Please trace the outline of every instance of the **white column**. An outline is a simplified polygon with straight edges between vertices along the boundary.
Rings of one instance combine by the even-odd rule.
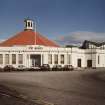
[[[54,65],[54,54],[52,54],[52,65]]]
[[[23,54],[23,65],[27,67],[28,67],[27,62],[28,62],[27,58],[27,54]]]
[[[67,54],[68,53],[64,54],[64,65],[67,65],[68,61],[67,62],[68,59]]]
[[[58,54],[58,65],[61,65],[61,61],[60,63],[61,59],[60,54]]]
[[[26,61],[27,59],[26,63],[27,67],[30,67],[30,63],[29,65],[30,61],[29,58],[30,60],[30,55],[28,54],[26,54]]]
[[[12,54],[9,54],[9,64],[12,65]]]
[[[44,57],[42,53],[41,56],[41,65],[43,65]]]
[[[5,54],[3,54],[3,68],[5,65]]]
[[[16,65],[18,68],[18,54],[16,54]]]
[[[47,64],[48,64],[48,53],[45,53],[44,56],[44,62],[42,63]]]
[[[28,65],[28,56],[27,58],[28,54],[27,55],[26,53],[25,58],[26,62],[25,60],[26,67],[30,67]]]
[[[29,53],[29,68],[31,66],[31,62],[30,57],[31,57]]]

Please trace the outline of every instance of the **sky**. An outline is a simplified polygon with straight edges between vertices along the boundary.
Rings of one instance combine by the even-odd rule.
[[[56,41],[61,44],[71,44],[76,43],[76,44],[80,43],[84,40],[86,39],[89,40],[96,40],[105,41],[105,0],[0,0],[0,39],[3,40],[4,40],[24,30],[24,19],[28,17],[31,19],[35,20],[37,23],[37,31],[41,33],[43,35],[47,37]]]

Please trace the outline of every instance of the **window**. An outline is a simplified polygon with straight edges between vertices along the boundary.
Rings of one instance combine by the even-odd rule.
[[[52,64],[52,54],[49,54],[48,57],[48,64]]]
[[[27,28],[27,24],[26,22],[26,26]]]
[[[5,64],[9,64],[9,54],[5,54]]]
[[[54,56],[54,64],[58,64],[58,55],[56,53]]]
[[[100,58],[98,54],[98,65],[100,62]]]
[[[3,56],[4,55],[0,54],[0,64],[3,64]]]
[[[12,64],[16,64],[16,54],[12,54]]]
[[[60,63],[63,64],[64,64],[64,55],[61,55],[61,59]]]
[[[71,55],[69,53],[67,56],[67,64],[71,64]]]
[[[30,27],[30,22],[28,22],[28,27]]]
[[[81,59],[77,59],[77,63],[78,67],[81,67]]]
[[[18,62],[19,64],[23,64],[23,54],[19,54],[18,57]]]
[[[33,48],[34,47],[30,47],[28,48],[32,50]]]
[[[32,26],[32,21],[31,23],[31,28]]]

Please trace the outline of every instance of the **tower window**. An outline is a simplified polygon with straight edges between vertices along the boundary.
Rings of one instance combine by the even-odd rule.
[[[28,27],[30,27],[30,22],[28,22]]]
[[[24,30],[35,30],[33,29],[34,27],[34,22],[32,20],[28,19],[27,19],[23,22],[25,23],[24,26]]]
[[[32,26],[32,21],[31,23],[31,28]]]
[[[25,24],[26,28],[27,26],[27,21]]]

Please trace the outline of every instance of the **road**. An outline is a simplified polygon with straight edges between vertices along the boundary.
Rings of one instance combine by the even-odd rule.
[[[43,100],[48,102],[53,103],[56,105],[105,105],[105,70],[82,70],[84,71],[79,70],[79,71],[61,72],[24,72],[0,73],[0,84],[2,84],[11,88],[11,89],[15,89],[23,95],[31,99],[38,99]]]

